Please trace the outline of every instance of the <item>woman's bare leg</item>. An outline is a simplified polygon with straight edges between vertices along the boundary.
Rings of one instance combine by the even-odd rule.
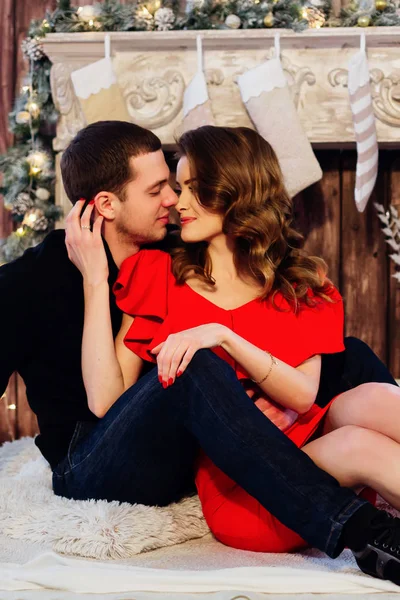
[[[313,461],[319,467],[335,477],[342,486],[356,488],[368,486],[375,490],[390,504],[400,510],[400,444],[381,433],[356,426],[348,425],[331,432],[305,445],[302,449]]]
[[[347,425],[355,425],[381,433],[400,443],[400,387],[385,383],[365,383],[338,396],[331,406],[326,416],[323,433],[327,433]]]

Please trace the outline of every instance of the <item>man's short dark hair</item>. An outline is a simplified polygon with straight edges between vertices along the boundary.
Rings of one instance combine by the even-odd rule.
[[[61,161],[61,170],[64,187],[71,202],[75,204],[80,198],[84,198],[88,201],[95,197],[97,193],[103,190],[115,193],[123,201],[125,185],[134,179],[135,175],[129,162],[131,158],[157,151],[161,149],[161,143],[158,137],[150,131],[132,123],[121,121],[100,121],[89,125],[81,130],[70,143],[63,153]]]

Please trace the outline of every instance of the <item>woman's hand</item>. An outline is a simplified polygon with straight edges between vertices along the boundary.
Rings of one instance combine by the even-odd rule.
[[[81,213],[85,200],[79,200],[72,209],[66,219],[66,245],[69,258],[82,274],[85,283],[89,285],[95,285],[107,281],[109,271],[107,258],[101,236],[101,227],[105,217],[98,215],[94,222],[92,232],[90,226],[92,213],[94,208],[94,204],[88,204],[81,218]]]
[[[221,324],[211,323],[192,328],[169,336],[166,340],[151,350],[153,354],[157,355],[158,375],[161,382],[165,388],[172,384],[185,370],[196,352],[201,349],[208,348],[212,348],[221,345],[230,330]]]

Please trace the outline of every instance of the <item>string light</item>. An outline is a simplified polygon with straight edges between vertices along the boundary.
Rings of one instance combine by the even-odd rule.
[[[37,215],[35,213],[32,213],[27,217],[27,221],[32,224],[37,220]]]
[[[19,227],[16,231],[16,232],[19,236],[23,236],[25,232],[25,229],[23,227]]]
[[[48,158],[45,152],[37,150],[33,150],[28,156],[26,160],[30,166],[30,170],[29,173],[31,177],[36,177],[42,172],[46,165]]]
[[[27,109],[33,118],[38,118],[40,114],[40,109],[38,104],[34,101],[28,101],[27,105],[26,106]]]
[[[5,421],[7,429],[8,435],[11,441],[15,441],[15,437],[13,429],[10,422],[9,413],[8,411],[11,410],[16,411],[17,407],[15,403],[8,404],[7,392],[6,394],[5,392],[0,398],[0,402],[3,401]]]
[[[40,168],[35,166],[31,166],[30,168],[29,175],[33,177],[36,177],[40,174],[41,170]]]

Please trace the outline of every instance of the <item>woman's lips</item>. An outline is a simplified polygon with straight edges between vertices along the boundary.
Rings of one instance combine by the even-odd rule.
[[[181,220],[181,224],[182,226],[188,223],[192,222],[196,220],[196,218],[182,218]]]

